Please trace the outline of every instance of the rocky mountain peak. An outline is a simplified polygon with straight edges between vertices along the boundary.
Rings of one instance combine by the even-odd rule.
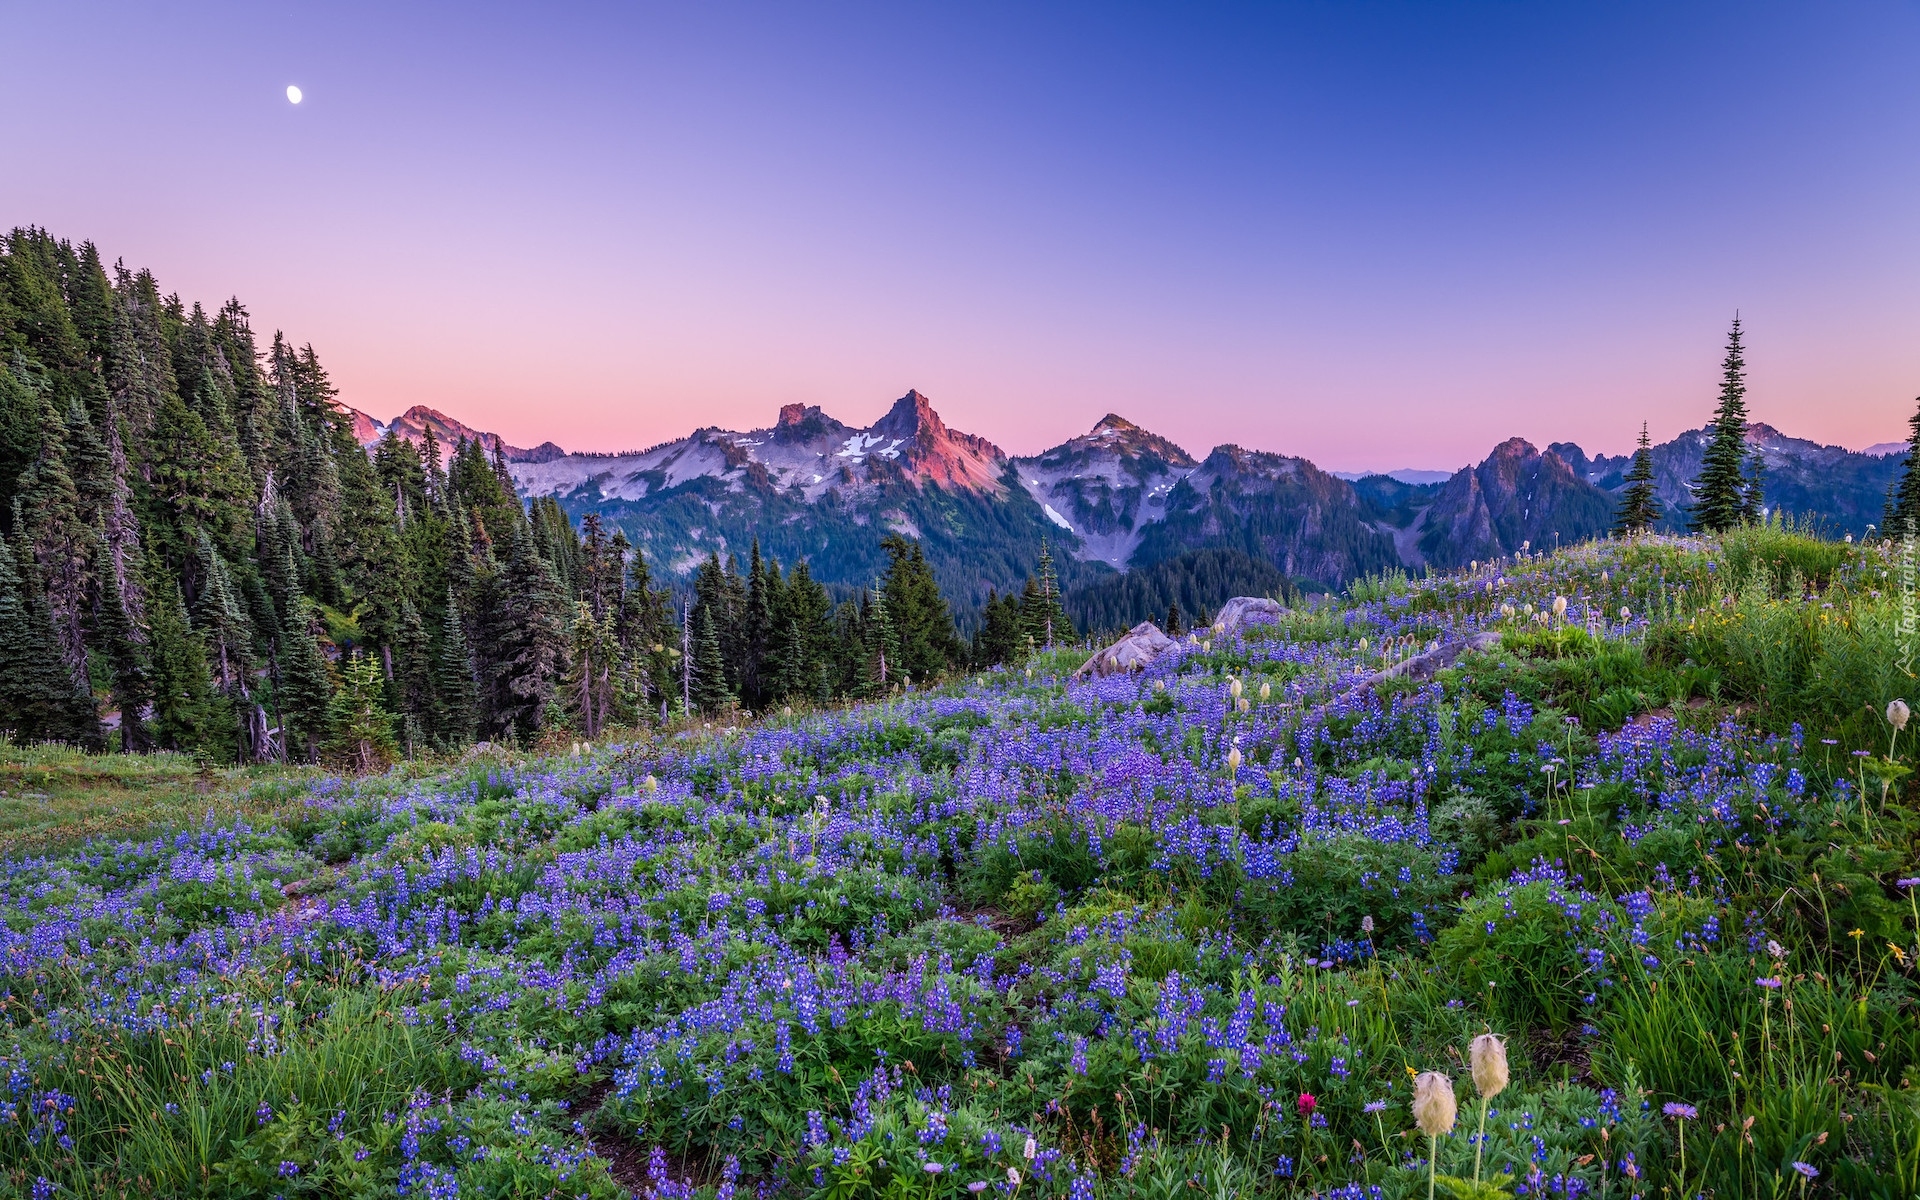
[[[897,449],[900,458],[910,475],[945,486],[979,490],[997,490],[1005,454],[987,439],[949,429],[932,406],[930,399],[916,390],[908,390],[870,430],[870,435],[878,444]]]

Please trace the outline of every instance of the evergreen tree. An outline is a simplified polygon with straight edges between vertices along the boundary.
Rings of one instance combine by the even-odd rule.
[[[611,622],[595,616],[589,602],[575,601],[570,633],[570,667],[563,693],[575,728],[588,738],[597,737],[609,723],[615,706],[616,692],[624,681],[616,670],[618,648]]]
[[[26,545],[18,569],[29,592],[45,610],[61,661],[76,688],[86,689],[89,672],[85,636],[97,533],[68,465],[69,424],[49,404],[42,407],[43,435],[40,456],[22,476],[14,502],[14,528]],[[69,410],[70,417],[84,428],[86,415],[76,402]]]
[[[741,693],[751,705],[758,706],[765,702],[769,681],[762,679],[762,666],[773,632],[770,599],[770,586],[778,586],[778,564],[773,565],[773,585],[767,581],[767,565],[762,560],[758,537],[751,542],[750,563],[741,615]]]
[[[1644,533],[1652,529],[1662,515],[1656,496],[1649,436],[1645,422],[1625,480],[1621,504],[1611,531],[1613,536],[1622,537]]]
[[[1164,632],[1170,637],[1177,637],[1183,632],[1181,622],[1181,612],[1177,598],[1170,602],[1166,618],[1166,628]]]
[[[279,642],[277,706],[281,722],[281,743],[288,759],[298,762],[315,762],[330,734],[330,712],[333,690],[332,674],[313,627],[316,619],[313,603],[303,596],[298,598],[281,627]]]
[[[695,709],[704,714],[711,715],[724,709],[733,699],[727,686],[724,657],[711,605],[695,608],[693,616],[692,699]]]
[[[474,667],[470,646],[461,622],[460,607],[450,589],[440,640],[437,676],[437,691],[440,708],[436,728],[443,745],[450,748],[466,744],[473,738],[476,721],[476,692]]]
[[[217,691],[209,669],[205,647],[199,635],[192,629],[177,581],[156,569],[148,587],[155,740],[162,748],[184,752],[201,751],[221,761],[233,760],[233,724],[231,710]]]
[[[435,664],[425,623],[419,611],[410,600],[403,597],[400,603],[400,620],[393,651],[393,676],[391,690],[401,718],[407,750],[410,756],[437,725],[438,703],[435,686]]]
[[[960,659],[960,646],[951,615],[919,543],[891,535],[881,542],[890,559],[888,571],[880,589],[885,601],[885,611],[898,647],[897,672],[918,681],[931,681]]]
[[[228,712],[235,718],[236,753],[243,759],[262,759],[276,756],[270,745],[269,722],[265,711],[254,700],[251,686],[254,674],[252,625],[242,606],[226,562],[203,533],[199,540],[199,563],[200,593],[194,608],[195,626],[206,653],[213,682]]]
[[[531,531],[525,523],[514,524],[509,557],[501,573],[492,659],[499,686],[495,697],[499,707],[493,715],[500,731],[530,735],[537,731],[562,671],[566,646],[562,594],[551,569],[535,550]]]
[[[97,724],[91,696],[77,690],[59,655],[51,626],[29,597],[5,537],[0,537],[0,728],[18,741],[60,741],[89,746],[97,744]]]
[[[984,667],[1016,662],[1024,655],[1026,647],[1025,633],[1018,601],[1010,594],[1002,595],[990,590],[976,634],[974,657],[976,665]]]
[[[1696,532],[1718,533],[1734,528],[1748,517],[1753,507],[1747,468],[1745,385],[1741,327],[1737,316],[1731,328],[1723,370],[1721,397],[1712,425],[1700,473],[1692,485],[1693,501],[1690,513],[1690,527]]]
[[[1902,473],[1889,500],[1887,511],[1883,518],[1884,533],[1888,538],[1920,537],[1920,398],[1916,398],[1916,412],[1909,420],[1910,435],[1908,452]]]
[[[889,613],[884,588],[876,586],[868,595],[862,622],[865,634],[865,676],[859,693],[864,696],[884,695],[901,681],[901,654],[898,633]]]
[[[331,763],[364,772],[383,770],[398,756],[393,733],[393,717],[384,704],[384,685],[379,665],[356,648],[342,672],[341,686],[333,696],[328,715],[329,737],[326,747],[326,759]]]
[[[97,545],[96,586],[92,626],[95,642],[104,649],[112,699],[119,712],[120,748],[124,753],[142,753],[152,747],[144,716],[152,695],[146,632],[129,616],[121,588],[115,584],[111,547],[103,540]]]
[[[1035,578],[1029,580],[1021,601],[1021,613],[1025,632],[1035,645],[1050,649],[1057,643],[1073,640],[1076,634],[1062,602],[1053,561],[1048,544],[1043,540]]]

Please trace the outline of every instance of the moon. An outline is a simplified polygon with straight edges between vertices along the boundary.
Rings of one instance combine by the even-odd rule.
[[[289,85],[286,89],[286,95],[289,102],[295,105],[300,104],[303,98],[302,90],[296,85]]]

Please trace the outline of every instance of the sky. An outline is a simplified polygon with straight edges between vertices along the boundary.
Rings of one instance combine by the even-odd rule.
[[[911,386],[930,396],[948,424],[1033,454],[1116,412],[1199,453],[1222,442],[1306,456],[1330,470],[1460,467],[1511,435],[1622,453],[1646,420],[1656,441],[1704,424],[1714,407],[1726,331],[1737,310],[1748,335],[1751,415],[1794,435],[1856,447],[1904,437],[1920,377],[1920,3],[1062,4],[292,5],[0,3],[0,226],[36,225],[156,273],[163,288],[211,305],[237,294],[260,330],[314,345],[348,403],[384,419],[421,402],[515,442],[607,451],[651,445],[700,427],[763,428],[790,401],[865,425]]]

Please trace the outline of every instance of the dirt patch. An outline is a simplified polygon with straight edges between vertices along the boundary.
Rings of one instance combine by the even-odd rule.
[[[1591,1062],[1588,1044],[1575,1029],[1557,1033],[1550,1030],[1537,1030],[1530,1033],[1527,1039],[1527,1049],[1536,1068],[1547,1074],[1553,1074],[1563,1070],[1572,1082],[1591,1083]]]
[[[595,1083],[572,1104],[573,1111],[589,1130],[588,1144],[594,1154],[608,1162],[610,1175],[618,1183],[639,1196],[646,1189],[649,1148],[641,1146],[637,1140],[623,1133],[611,1115],[602,1113],[603,1106],[615,1087],[611,1080]]]

